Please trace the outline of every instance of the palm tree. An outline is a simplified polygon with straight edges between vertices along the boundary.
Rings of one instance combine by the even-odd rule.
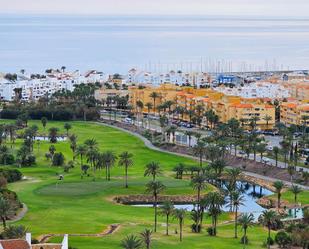
[[[42,125],[44,129],[44,132],[47,124],[47,120],[48,121],[46,117],[42,117],[41,120]]]
[[[55,143],[57,142],[58,128],[54,127],[51,127],[49,130],[49,138],[51,143]]]
[[[280,151],[279,147],[278,146],[274,146],[273,149],[273,153],[275,157],[275,166],[278,167],[278,158]]]
[[[266,121],[266,125],[267,131],[269,127],[269,123],[272,119],[272,117],[271,116],[266,114],[263,118],[264,121]]]
[[[277,181],[273,183],[273,187],[275,188],[275,192],[277,193],[277,200],[278,202],[277,207],[280,208],[281,190],[282,191],[284,187],[284,183],[281,181]]]
[[[190,184],[191,184],[192,188],[197,191],[197,197],[198,211],[200,211],[200,199],[201,191],[205,189],[206,189],[207,185],[206,181],[206,177],[203,175],[197,175],[193,177]]]
[[[296,206],[297,200],[298,193],[299,195],[302,191],[302,189],[297,185],[292,185],[290,189],[290,190],[294,195],[294,203]]]
[[[4,231],[6,228],[6,223],[7,217],[13,214],[14,212],[11,205],[10,204],[7,200],[2,197],[0,199],[0,217],[2,221]]]
[[[238,218],[238,222],[242,227],[243,232],[244,230],[244,234],[242,238],[242,242],[244,245],[245,246],[248,242],[247,233],[247,229],[253,225],[254,221],[254,217],[252,213],[248,214],[249,213],[244,213]]]
[[[80,144],[82,145],[78,145],[76,149],[76,150],[75,154],[80,156],[81,163],[80,161],[82,167],[83,163],[83,157],[86,155],[87,151],[87,146],[84,144]]]
[[[245,201],[244,197],[240,192],[236,191],[235,190],[232,194],[232,203],[235,214],[235,236],[233,237],[237,238],[237,228],[238,212],[238,208],[243,205],[244,205],[244,201]]]
[[[174,167],[173,171],[176,172],[176,179],[182,179],[183,174],[185,170],[185,165],[183,163],[179,163]]]
[[[125,249],[138,249],[142,247],[142,241],[135,236],[134,235],[130,235],[128,236],[124,239],[121,242],[121,247]]]
[[[154,181],[156,180],[156,176],[163,174],[162,173],[162,172],[160,168],[160,164],[157,162],[153,162],[155,161],[148,163],[146,166],[145,172],[144,173],[144,177],[146,176],[150,176],[150,174],[153,178],[153,182]]]
[[[128,188],[128,168],[133,165],[133,161],[132,159],[133,155],[130,153],[126,151],[122,153],[119,156],[119,163],[118,161],[119,166],[124,166],[125,168],[125,188]]]
[[[114,165],[116,161],[117,157],[112,151],[106,151],[101,154],[102,160],[106,170],[106,180],[110,181],[110,175],[111,177],[110,171],[111,169]]]
[[[148,229],[145,229],[144,231],[140,233],[140,235],[146,247],[146,249],[150,249],[151,241],[152,231]]]
[[[203,160],[203,156],[205,153],[205,143],[201,141],[198,141],[196,145],[193,147],[193,151],[194,155],[199,157],[199,163],[201,168],[202,168]]]
[[[154,92],[153,91],[150,95],[150,98],[154,99],[153,100],[153,110],[155,114],[156,111],[156,99],[159,98],[160,95],[158,93]]]
[[[90,139],[87,139],[84,143],[89,149],[93,149],[97,147],[98,143],[97,142],[94,138]]]
[[[158,195],[165,189],[165,185],[163,184],[159,181],[152,181],[148,183],[147,183],[146,187],[146,191],[147,193],[151,193],[154,199],[154,218],[155,222],[154,227],[154,232],[158,231],[157,230],[157,209]]]
[[[176,218],[178,220],[179,224],[179,237],[180,241],[182,241],[182,237],[184,221],[186,213],[186,210],[184,209],[175,209],[174,214],[174,218]]]
[[[268,240],[267,238],[268,249],[270,249],[270,247],[271,233],[270,235],[272,225],[276,222],[277,218],[277,213],[275,211],[271,210],[265,210],[259,218],[259,220],[262,224],[268,228]]]
[[[73,134],[69,136],[70,146],[70,147],[72,151],[73,156],[73,160],[75,160],[75,154],[77,147],[77,136],[74,134]]]
[[[150,126],[150,120],[149,122],[150,110],[151,110],[153,106],[152,103],[148,102],[144,105],[147,107],[147,115],[148,127],[149,130]]]
[[[225,203],[224,196],[218,192],[216,191],[212,191],[214,192],[210,192],[205,196],[206,208],[208,208],[209,213],[212,218],[212,225],[213,235],[216,236],[217,232],[217,225],[218,217],[221,213],[221,209],[222,207]]]
[[[162,216],[166,216],[166,235],[169,235],[169,220],[170,214],[171,216],[174,211],[174,207],[172,203],[168,201],[169,202],[165,202],[161,205],[160,209],[160,213]]]
[[[65,123],[64,126],[65,131],[66,129],[67,136],[69,136],[69,131],[72,127],[70,123]]]

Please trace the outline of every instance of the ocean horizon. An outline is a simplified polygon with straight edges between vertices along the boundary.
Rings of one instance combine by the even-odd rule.
[[[308,69],[309,61],[309,18],[301,18],[216,16],[209,17],[193,16],[100,16],[24,15],[0,15],[0,72],[16,72],[22,69],[31,72],[43,72],[48,68],[59,68],[64,65],[69,70],[79,70],[83,71],[94,69],[109,73],[125,73],[132,67],[152,71],[165,71],[173,69],[208,71],[218,70],[217,61],[221,62],[221,69],[228,69],[234,71],[248,70],[283,69]]]

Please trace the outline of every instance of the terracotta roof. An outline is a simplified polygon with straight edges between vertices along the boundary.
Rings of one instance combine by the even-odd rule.
[[[275,107],[271,105],[267,105],[266,103],[265,108],[273,108]]]
[[[0,243],[3,248],[4,249],[30,249],[30,245],[24,240],[20,239],[14,239],[12,240],[0,240]]]
[[[309,111],[309,105],[303,105],[299,107],[300,110],[305,111]]]
[[[253,108],[253,105],[251,104],[239,103],[241,104],[234,104],[230,106],[232,106],[238,108]]]
[[[297,104],[295,103],[282,103],[282,107],[283,106],[290,108],[296,108],[297,106]]]

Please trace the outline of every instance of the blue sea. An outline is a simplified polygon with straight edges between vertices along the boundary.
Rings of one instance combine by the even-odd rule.
[[[43,72],[47,68],[59,68],[64,65],[69,70],[79,69],[83,71],[94,69],[110,73],[118,72],[123,74],[133,67],[159,72],[173,69],[210,71],[221,70],[231,70],[298,69],[308,69],[309,63],[309,19],[260,18],[256,17],[226,17],[214,16],[210,17],[190,16],[165,17],[161,16],[140,16],[136,17],[112,16],[34,16],[0,15],[0,72],[14,72],[25,69],[32,72]]]

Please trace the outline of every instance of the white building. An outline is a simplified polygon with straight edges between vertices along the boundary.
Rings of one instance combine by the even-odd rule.
[[[38,78],[28,76],[24,75],[18,75],[17,80],[13,81],[6,80],[4,77],[0,78],[0,98],[7,101],[12,101],[15,97],[15,93],[14,89],[18,88],[22,89],[22,100],[27,101],[33,100],[33,101],[37,100],[46,95],[51,95],[56,92],[63,89],[73,91],[75,86],[82,83],[86,84],[100,82],[98,83],[103,83],[107,81],[108,77],[106,74],[94,70],[86,72],[83,76],[77,71],[71,73],[63,72],[55,72],[49,73]]]
[[[290,95],[289,90],[282,85],[266,82],[255,82],[257,83],[252,83],[244,86],[234,87],[233,88],[221,86],[214,89],[215,90],[222,93],[226,95],[239,96],[245,98],[262,98],[281,99],[290,97]]]

